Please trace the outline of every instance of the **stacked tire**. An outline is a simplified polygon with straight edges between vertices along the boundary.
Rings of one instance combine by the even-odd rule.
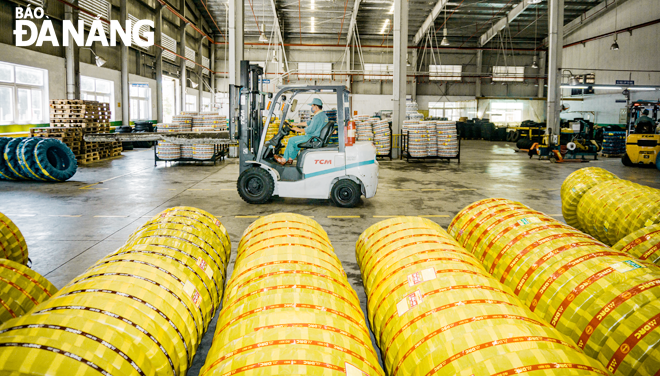
[[[379,120],[373,125],[374,137],[374,144],[376,147],[377,155],[386,155],[390,154],[391,150],[391,131],[390,124],[388,120]]]
[[[96,263],[49,299],[24,316],[5,323],[0,329],[0,374],[125,375],[147,376],[152,375],[185,375],[203,335],[220,303],[226,267],[230,251],[230,243],[225,229],[215,217],[201,210],[187,207],[179,207],[165,210],[135,232],[124,246]]]
[[[77,172],[77,162],[75,156],[69,147],[58,139],[46,139],[33,137],[23,138],[11,138],[1,137],[0,142],[0,151],[2,151],[2,158],[0,158],[0,180],[31,180],[51,182],[61,182],[69,179]]]
[[[1,213],[0,214],[0,247],[2,251],[0,257],[6,259],[16,262],[23,265],[27,265],[28,259],[28,248],[24,237],[16,225],[8,217]]]
[[[456,122],[450,121],[438,121],[436,127],[437,134],[438,154],[439,157],[456,157],[459,151],[458,144],[458,132],[456,126]]]
[[[561,196],[563,209],[569,217],[568,223],[609,245],[613,245],[626,236],[636,231],[655,224],[660,224],[660,190],[621,179],[606,171],[598,168],[585,168],[577,171],[568,176],[562,186]]]
[[[463,248],[438,225],[427,219],[412,217],[400,217],[386,220],[371,226],[360,236],[356,245],[356,254],[367,296],[369,321],[383,355],[383,360],[389,375],[511,375],[529,372],[540,375],[607,375],[600,364],[586,356],[567,338],[541,320],[518,300],[510,289],[498,282],[487,273],[477,259]]]
[[[438,136],[436,128],[436,121],[423,121],[422,124],[426,125],[427,143],[427,151],[426,155],[429,157],[436,157],[438,154]]]
[[[569,337],[589,356],[600,361],[608,371],[618,376],[655,375],[659,368],[660,330],[657,324],[660,314],[660,268],[649,262],[642,261],[626,253],[612,249],[592,237],[521,204],[506,199],[486,199],[468,206],[455,217],[449,228],[449,233],[478,259],[490,274],[513,291],[523,303],[561,333]]]
[[[615,249],[627,253],[644,261],[648,261],[660,266],[660,224],[655,224],[636,231],[623,238],[612,247]]]
[[[212,346],[199,375],[230,375],[237,374],[270,375],[385,375],[379,365],[356,293],[351,288],[341,264],[334,252],[326,233],[315,221],[301,215],[282,213],[262,217],[247,228],[239,244],[235,268],[228,283]]]
[[[408,152],[411,157],[420,158],[424,158],[428,156],[428,150],[429,138],[428,134],[427,125],[419,122],[415,124],[407,124],[408,144]]]
[[[21,317],[38,305],[46,300],[55,294],[58,290],[49,281],[39,274],[22,264],[6,259],[0,259],[0,325],[14,318]]]
[[[182,145],[160,141],[159,140],[157,152],[159,158],[163,160],[175,160],[183,157],[186,158],[192,158],[192,146],[186,146],[190,148],[182,152]],[[157,133],[173,133],[190,131],[190,126],[185,124],[173,123],[159,123],[157,126]]]

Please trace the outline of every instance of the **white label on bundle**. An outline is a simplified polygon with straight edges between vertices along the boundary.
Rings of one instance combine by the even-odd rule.
[[[203,270],[210,279],[213,279],[213,272],[210,266],[200,257],[199,257],[197,261],[197,265]]]
[[[436,272],[434,268],[429,268],[421,271],[422,280],[425,281],[433,280],[436,279]]]
[[[625,273],[639,268],[642,268],[643,266],[631,260],[625,260],[627,261],[620,262],[612,265],[611,267],[617,271],[621,273]]]
[[[198,291],[196,290],[194,286],[190,281],[186,281],[184,285],[184,292],[189,295],[194,305],[198,308],[200,306],[202,298]]]
[[[345,362],[345,374],[348,376],[363,376],[364,374],[359,368],[347,362]]]
[[[415,292],[404,297],[397,305],[397,310],[399,317],[422,302],[422,295],[419,289],[415,291]]]

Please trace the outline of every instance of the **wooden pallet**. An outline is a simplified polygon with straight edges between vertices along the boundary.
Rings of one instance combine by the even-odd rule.
[[[83,100],[74,100],[67,99],[63,100],[50,100],[49,104],[50,103],[52,105],[81,105],[85,103],[85,101]]]

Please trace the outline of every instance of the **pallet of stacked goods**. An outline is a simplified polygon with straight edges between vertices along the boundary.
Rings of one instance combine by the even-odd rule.
[[[81,128],[55,127],[40,127],[38,128],[30,128],[30,137],[53,138],[60,140],[70,148],[75,155],[79,155],[81,150],[82,138],[83,133]]]
[[[356,139],[357,142],[364,141],[373,142],[374,138],[372,123],[369,116],[365,115],[357,115],[355,117],[357,138]]]
[[[193,120],[197,113],[187,112],[182,112],[181,115],[177,115],[173,116],[173,123],[181,126],[178,131],[183,132],[192,131]],[[180,151],[180,157],[177,159],[193,159],[193,145],[179,145]],[[173,148],[172,145],[168,147]]]
[[[102,158],[106,158],[120,154],[116,143],[108,143],[86,142],[82,139],[85,133],[109,133],[111,113],[108,103],[84,100],[50,100],[50,124],[51,128],[66,128],[79,129],[81,132],[68,132],[69,136],[68,138],[72,145],[72,150],[76,156],[80,164],[85,164],[98,161]],[[71,137],[78,137],[78,141],[73,141]],[[68,133],[64,131],[60,133]],[[43,134],[46,132],[39,132]]]
[[[192,132],[211,132],[223,130],[226,130],[226,116],[221,116],[215,112],[202,112],[197,115],[193,116],[192,123]],[[224,150],[221,153],[220,146],[211,144],[194,144],[192,147],[192,159],[198,161],[215,161],[225,155]],[[182,154],[183,151],[184,146],[182,146]],[[182,158],[189,158],[185,157],[182,155]]]
[[[373,124],[374,138],[374,143],[376,147],[377,151],[377,157],[389,157],[391,160],[392,150],[392,132],[389,120],[385,119],[386,120],[379,120]]]
[[[460,142],[456,125],[456,122],[450,121],[437,121],[436,124],[438,148],[438,158],[456,158],[460,160]]]
[[[430,121],[423,121],[422,124],[426,126],[427,137],[426,142],[427,140],[427,157],[438,157],[438,136],[436,130],[436,121],[432,120]]]
[[[159,141],[155,148],[156,160],[171,161],[176,160],[181,158],[181,146],[177,144],[170,143]],[[157,126],[157,132],[160,133],[181,132],[186,130],[189,127],[185,124],[173,123],[158,123]]]
[[[623,156],[626,152],[626,131],[603,131],[603,136],[602,155],[605,157],[619,157]]]

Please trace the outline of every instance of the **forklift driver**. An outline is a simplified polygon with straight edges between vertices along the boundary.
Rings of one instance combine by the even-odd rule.
[[[323,127],[328,123],[328,119],[326,115],[322,110],[323,103],[319,98],[315,98],[310,105],[312,110],[313,116],[311,121],[307,122],[307,126],[305,130],[298,127],[291,127],[291,129],[297,132],[304,133],[304,135],[291,137],[288,142],[285,150],[283,156],[275,155],[274,157],[276,161],[282,165],[293,162],[299,151],[298,145],[302,143],[306,142],[314,136],[318,137]],[[295,125],[301,125],[305,123],[298,123]]]
[[[644,109],[641,116],[635,121],[635,133],[642,134],[651,134],[655,133],[655,123],[653,119],[649,117],[649,109]]]

